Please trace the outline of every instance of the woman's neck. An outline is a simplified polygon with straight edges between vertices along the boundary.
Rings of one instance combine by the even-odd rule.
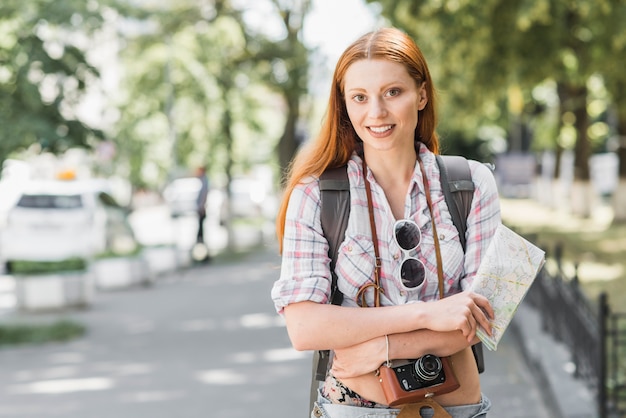
[[[378,183],[385,188],[384,185],[389,184],[406,183],[410,181],[414,172],[417,154],[414,148],[404,152],[369,152],[365,151],[365,157],[367,164]]]
[[[374,177],[384,192],[395,219],[400,219],[404,217],[404,210],[405,200],[414,171],[417,156],[414,149],[401,155],[391,155],[391,153],[382,153],[378,152],[366,154],[365,156],[366,162]]]

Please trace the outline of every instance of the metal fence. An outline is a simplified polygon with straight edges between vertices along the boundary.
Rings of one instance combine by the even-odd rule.
[[[626,416],[626,313],[613,313],[610,307],[607,295],[602,293],[596,302],[590,301],[580,288],[576,268],[569,275],[565,273],[562,263],[562,247],[557,247],[536,279],[527,296],[528,302],[540,313],[544,330],[556,339],[566,345],[572,356],[572,361],[575,366],[575,376],[583,380],[592,391],[597,394],[598,414],[600,418],[621,418]]]

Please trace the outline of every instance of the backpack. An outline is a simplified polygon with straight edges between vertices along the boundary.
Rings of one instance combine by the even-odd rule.
[[[338,289],[335,267],[339,245],[343,242],[350,212],[350,188],[346,165],[339,167],[325,170],[320,177],[321,207],[321,223],[324,234],[329,244],[330,268],[332,277],[330,303],[341,306],[343,295]],[[450,156],[436,155],[436,160],[440,170],[440,178],[445,200],[454,224],[458,231],[461,244],[464,252],[466,248],[467,217],[470,211],[474,188],[467,159],[461,156]],[[310,410],[317,397],[318,382],[325,380],[328,369],[330,351],[314,351],[310,403]],[[476,361],[479,374],[484,371],[484,363],[482,342],[471,346]]]

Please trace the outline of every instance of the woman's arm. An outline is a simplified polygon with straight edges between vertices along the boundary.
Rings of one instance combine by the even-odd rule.
[[[288,305],[284,310],[288,332],[294,348],[298,350],[335,350],[359,344],[384,335],[398,334],[423,329],[441,332],[455,331],[465,338],[466,344],[474,341],[477,327],[481,327],[491,335],[489,318],[493,318],[493,311],[486,297],[470,292],[463,292],[434,302],[409,304],[375,308],[346,307],[310,302],[299,302]]]
[[[470,345],[460,331],[442,332],[437,332],[425,329],[406,333],[388,335],[389,349],[389,359],[412,359],[420,357],[426,354],[434,354],[441,357],[452,355],[466,348]],[[383,336],[349,347],[335,350],[332,370],[334,375],[339,379],[352,378],[373,372],[382,364],[387,361],[387,339]],[[477,338],[472,343],[478,342]]]

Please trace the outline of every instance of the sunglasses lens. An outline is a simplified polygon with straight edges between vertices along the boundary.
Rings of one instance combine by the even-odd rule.
[[[415,223],[406,221],[398,221],[395,226],[395,236],[398,244],[402,249],[407,251],[415,249],[420,244],[421,238],[421,234],[419,229]]]
[[[424,282],[425,276],[425,268],[423,264],[418,260],[413,258],[409,258],[404,261],[401,266],[401,279],[404,286],[408,288],[415,288],[419,286]]]

